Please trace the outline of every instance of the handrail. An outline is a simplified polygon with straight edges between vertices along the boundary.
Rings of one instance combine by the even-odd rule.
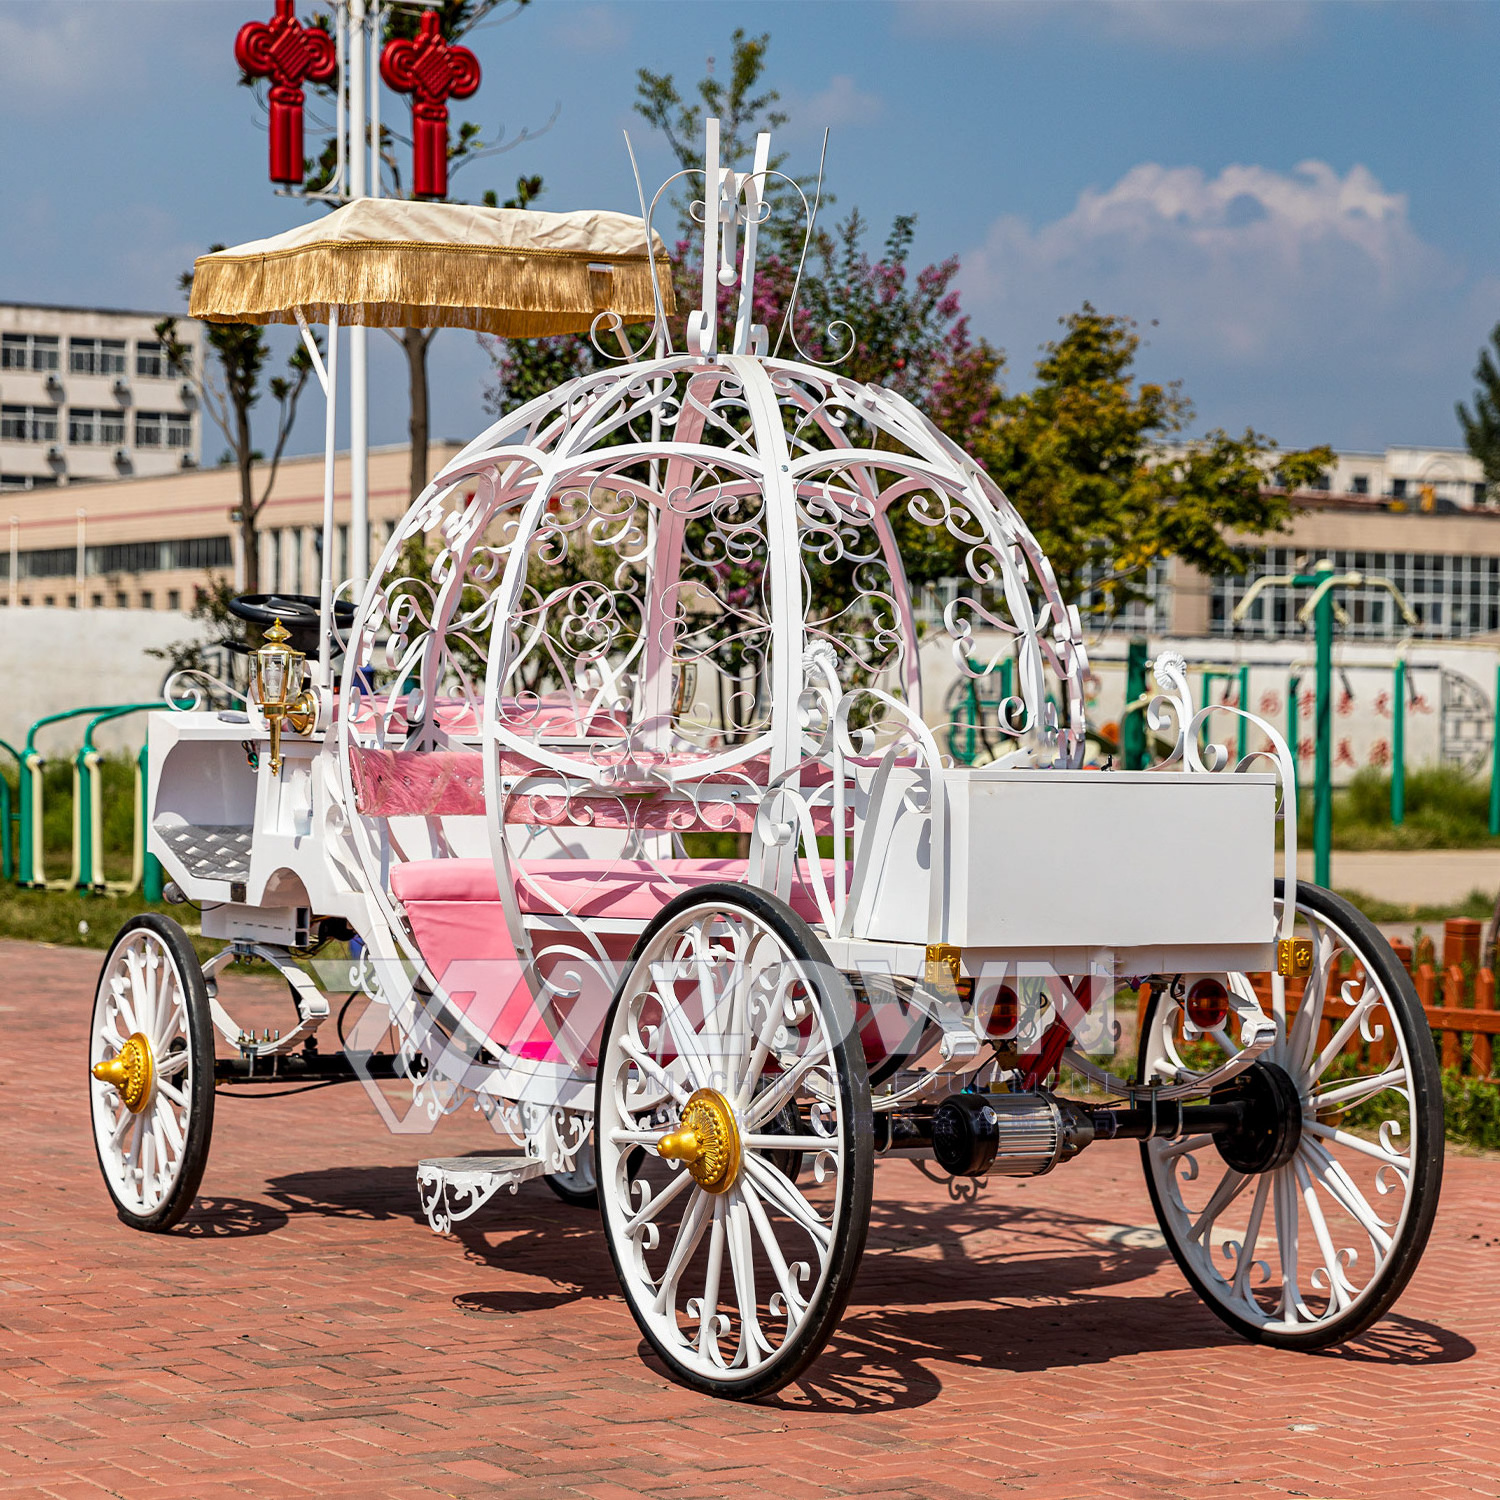
[[[123,894],[134,890],[142,883],[145,867],[145,817],[144,748],[137,759],[132,873],[128,883],[110,882],[104,874],[101,756],[93,741],[96,729],[101,725],[133,713],[158,709],[160,702],[124,705],[100,713],[87,724],[81,748],[74,759],[75,817],[74,888],[88,890],[111,890]]]
[[[43,847],[43,767],[46,761],[34,744],[38,732],[52,724],[91,715],[97,724],[128,713],[161,708],[161,701],[154,701],[123,705],[89,705],[43,716],[31,725],[22,750],[17,757],[20,767],[20,843],[17,875],[18,883],[27,888],[69,888],[77,885],[82,876],[79,790],[81,770],[78,757],[74,757],[74,864],[68,881],[50,883],[46,877]]]
[[[0,879],[11,880],[15,874],[14,824],[20,816],[12,810],[12,796],[8,780],[0,773]],[[21,754],[8,742],[0,738],[0,748],[9,753],[17,761],[18,781],[18,796],[21,782]]]

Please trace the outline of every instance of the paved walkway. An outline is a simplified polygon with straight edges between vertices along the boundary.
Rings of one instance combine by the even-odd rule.
[[[1500,888],[1500,852],[1484,849],[1413,851],[1342,851],[1334,848],[1331,855],[1332,883],[1336,889],[1353,891],[1385,901],[1407,905],[1459,905],[1475,889],[1493,896]],[[1313,856],[1310,849],[1298,849],[1299,878],[1309,880],[1313,878]]]
[[[157,1499],[235,1495],[631,1497],[1053,1497],[1329,1497],[1500,1495],[1498,1300],[1491,1291],[1500,1257],[1500,1163],[1454,1158],[1432,1248],[1395,1316],[1353,1347],[1320,1356],[1283,1354],[1242,1344],[1201,1308],[1152,1237],[1121,1232],[1152,1221],[1133,1152],[1099,1147],[1047,1179],[991,1184],[974,1204],[958,1203],[904,1162],[881,1166],[869,1253],[841,1333],[807,1382],[762,1407],[714,1403],[667,1383],[641,1356],[641,1338],[617,1294],[596,1223],[533,1184],[454,1240],[438,1240],[417,1220],[412,1164],[418,1156],[483,1149],[488,1131],[473,1117],[448,1123],[435,1138],[389,1136],[354,1086],[280,1099],[222,1100],[202,1201],[181,1230],[163,1238],[130,1233],[112,1215],[92,1156],[83,1085],[86,1016],[98,955],[0,944],[0,1494]]]

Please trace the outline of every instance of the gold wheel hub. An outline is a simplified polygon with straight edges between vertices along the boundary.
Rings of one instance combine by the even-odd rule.
[[[137,1031],[127,1039],[115,1056],[95,1064],[91,1070],[94,1077],[115,1087],[130,1113],[139,1113],[151,1097],[154,1080],[154,1060],[148,1037]]]
[[[664,1158],[682,1161],[698,1185],[709,1193],[722,1193],[732,1186],[739,1173],[742,1157],[740,1134],[729,1101],[716,1089],[700,1089],[689,1098],[683,1109],[678,1128],[657,1140],[657,1153]]]

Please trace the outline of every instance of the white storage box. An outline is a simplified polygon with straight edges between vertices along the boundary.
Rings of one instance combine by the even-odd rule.
[[[869,773],[864,771],[856,801],[856,849],[868,852],[853,870],[851,936],[885,941],[950,943],[966,949],[1173,951],[1176,963],[1198,951],[1206,967],[1216,966],[1207,950],[1235,951],[1241,967],[1252,958],[1273,961],[1276,779],[1269,774],[957,769],[943,773],[948,807],[947,853],[939,874],[941,907],[934,932],[931,885],[934,841],[923,794],[924,775],[896,767],[876,808],[869,807]]]

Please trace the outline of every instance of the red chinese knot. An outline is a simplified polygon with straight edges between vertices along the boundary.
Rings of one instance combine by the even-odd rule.
[[[413,193],[418,198],[444,198],[447,192],[448,122],[447,99],[470,97],[480,85],[480,65],[470,49],[449,43],[442,37],[438,12],[429,10],[423,15],[416,39],[391,40],[382,50],[380,69],[382,78],[393,91],[412,94],[414,130]]]
[[[269,176],[273,182],[296,184],[304,179],[303,128],[303,81],[328,82],[336,75],[337,63],[334,41],[324,30],[299,24],[294,13],[294,0],[276,0],[275,14],[270,22],[249,22],[240,29],[235,42],[235,59],[246,75],[271,78],[269,98]]]

